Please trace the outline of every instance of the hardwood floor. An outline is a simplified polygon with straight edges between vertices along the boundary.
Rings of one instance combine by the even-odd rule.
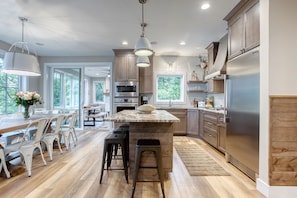
[[[59,197],[96,198],[127,198],[131,196],[132,182],[132,177],[129,175],[129,184],[126,183],[123,171],[116,170],[104,172],[102,184],[99,184],[103,144],[104,138],[108,133],[94,130],[78,131],[78,142],[76,147],[71,146],[70,151],[64,151],[63,155],[55,148],[53,155],[53,161],[49,161],[49,157],[46,151],[45,156],[48,166],[44,166],[39,155],[36,155],[33,160],[32,176],[28,178],[26,172],[20,174],[9,179],[0,177],[0,197],[28,197],[33,198],[48,197],[61,198]],[[165,189],[166,197],[171,198],[214,198],[219,197],[223,198],[240,197],[246,198],[250,197],[255,198],[260,198],[264,197],[255,189],[255,183],[230,164],[226,163],[222,154],[215,150],[207,144],[200,140],[195,138],[185,137],[188,141],[180,142],[187,144],[198,144],[203,146],[219,164],[229,172],[231,176],[190,176],[180,158],[174,148],[173,161],[173,171],[165,182]],[[138,182],[136,188],[135,197],[150,198],[161,197],[161,192],[159,182]]]

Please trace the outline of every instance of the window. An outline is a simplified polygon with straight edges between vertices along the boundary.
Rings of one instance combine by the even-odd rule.
[[[54,108],[74,108],[79,106],[79,77],[76,76],[70,73],[65,72],[61,70],[55,70],[54,73],[54,89],[53,93],[54,103]]]
[[[0,114],[8,114],[15,113],[18,111],[18,107],[16,106],[14,101],[13,98],[14,94],[19,91],[20,81],[20,77],[16,75],[12,75],[4,73],[0,71]],[[0,57],[0,70],[2,69],[3,59],[4,58]]]
[[[164,75],[157,75],[156,81],[157,79],[156,88],[156,102],[169,102],[170,100],[173,102],[184,102],[184,79],[183,75],[173,74],[168,74]]]
[[[105,83],[102,81],[95,81],[93,82],[93,86],[94,92],[93,90],[94,98],[94,102],[100,103],[104,103],[104,97]]]

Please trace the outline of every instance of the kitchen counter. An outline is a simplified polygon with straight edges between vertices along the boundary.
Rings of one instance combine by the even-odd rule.
[[[164,178],[168,178],[168,173],[172,172],[173,152],[173,139],[174,123],[181,121],[176,117],[168,112],[164,110],[155,110],[150,114],[142,114],[135,110],[124,110],[107,117],[103,119],[106,121],[109,121],[121,123],[129,123],[129,147],[130,173],[133,172],[134,166],[135,149],[136,143],[138,139],[159,139],[161,144]],[[157,180],[157,169],[151,169],[150,170],[144,169],[140,169],[138,178],[141,180],[144,178],[148,179]],[[150,153],[144,153],[144,158],[146,158],[145,166],[154,166],[155,161],[152,157]]]
[[[209,108],[204,108],[188,107],[158,107],[156,108],[161,110],[165,110],[169,109],[167,110],[174,109],[186,109],[184,110],[190,109],[192,110],[193,109],[206,111],[222,114],[224,114],[224,110],[223,109]]]
[[[173,115],[164,110],[155,110],[148,114],[146,113],[142,113],[136,110],[123,110],[104,119],[105,121],[124,122],[169,122],[179,122],[179,119]]]

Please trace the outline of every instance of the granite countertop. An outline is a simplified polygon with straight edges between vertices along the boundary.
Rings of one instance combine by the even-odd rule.
[[[180,119],[171,114],[165,110],[155,110],[148,114],[146,113],[142,113],[136,110],[124,110],[122,111],[121,111],[105,118],[104,119],[105,121],[124,122],[180,122]]]
[[[198,107],[200,108],[194,107],[157,107],[157,109],[165,110],[169,109],[167,110],[174,109],[183,109],[188,110],[186,109],[197,110],[201,110],[215,113],[224,114],[224,109],[214,108],[202,108]]]

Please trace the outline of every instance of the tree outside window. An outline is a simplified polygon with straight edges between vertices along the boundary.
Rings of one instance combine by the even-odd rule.
[[[20,81],[20,76],[8,74],[1,72],[3,61],[2,57],[1,59],[0,57],[0,114],[9,114],[16,113],[18,110],[18,108],[15,103],[13,99],[14,94],[18,92],[19,91]]]
[[[104,103],[104,97],[105,83],[102,81],[94,81],[94,93],[93,91],[94,95],[94,101],[97,103]]]
[[[183,75],[178,75],[168,74],[166,75],[157,75],[157,81],[156,85],[157,85],[156,91],[157,89],[156,100],[158,102],[167,102],[171,100],[171,101],[180,102],[184,102],[184,79]]]
[[[55,71],[54,74],[54,93],[53,91],[54,99],[54,108],[75,108],[79,106],[79,78],[71,74],[61,71]]]

